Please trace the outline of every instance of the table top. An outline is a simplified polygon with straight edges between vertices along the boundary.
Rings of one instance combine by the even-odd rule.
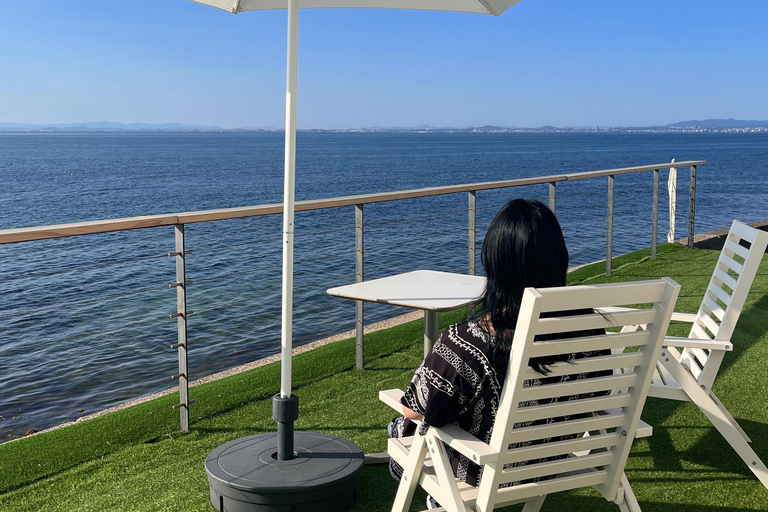
[[[432,311],[448,311],[471,303],[482,294],[486,281],[485,277],[428,270],[419,270],[328,289],[329,295],[352,299],[388,304]]]

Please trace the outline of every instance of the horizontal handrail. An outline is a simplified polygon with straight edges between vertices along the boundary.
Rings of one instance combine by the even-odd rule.
[[[0,230],[0,244],[4,244],[91,234],[203,222],[279,214],[284,210],[281,203],[242,207],[164,214],[31,227]],[[295,203],[295,211],[306,211],[424,197],[465,192],[569,181],[676,167],[683,167],[705,165],[707,161],[695,161],[673,162],[651,165],[545,176],[538,177],[435,187],[389,192],[300,201]]]
[[[187,279],[186,255],[195,251],[186,249],[185,224],[282,214],[283,204],[263,204],[252,206],[184,212],[11,229],[0,231],[0,245],[10,243],[174,225],[175,252],[152,255],[152,259],[173,256],[177,278],[169,285],[166,280],[159,288],[144,288],[133,292],[110,294],[102,297],[49,306],[30,305],[22,312],[15,308],[0,316],[0,320],[42,313],[54,315],[70,306],[94,309],[92,303],[115,299],[162,289],[175,288],[176,306],[173,315],[163,314],[177,325],[177,340],[169,347],[178,351],[179,371],[172,376],[178,381],[180,402],[172,407],[180,411],[180,426],[183,431],[189,429],[189,406],[195,401],[189,399],[188,378],[193,372],[189,371],[188,348],[194,341],[188,338],[187,317],[193,313],[187,306],[186,285],[193,283]],[[365,223],[363,217],[364,205],[375,203],[453,194],[456,200],[463,192],[468,198],[467,209],[444,209],[440,215],[467,212],[468,273],[475,274],[477,217],[476,192],[480,190],[500,190],[523,186],[548,186],[549,209],[556,211],[557,183],[595,178],[608,177],[608,201],[606,253],[606,274],[610,276],[612,255],[614,180],[616,175],[652,171],[654,180],[652,254],[654,258],[658,231],[658,186],[660,171],[674,167],[690,167],[691,185],[689,196],[689,241],[693,238],[695,199],[696,169],[707,161],[697,160],[555,175],[456,185],[300,201],[295,204],[296,212],[355,206],[355,273],[357,282],[365,279],[364,269],[365,247],[364,240],[365,226],[374,227],[395,222],[422,220],[426,217],[410,217],[406,219],[383,219],[379,222]],[[364,308],[360,301],[356,308],[356,366],[362,370],[364,361]],[[151,258],[141,257],[29,274],[25,276],[10,276],[0,280],[5,281],[88,269]],[[279,267],[263,263],[258,269],[251,265],[248,270],[228,271],[194,281],[202,283]],[[252,303],[254,298],[242,297],[222,304],[201,302],[202,308],[194,308],[200,313]],[[270,238],[216,247],[206,247],[198,250],[208,251],[243,245],[268,242]],[[326,287],[335,281],[335,277],[325,283],[314,281],[301,287],[312,290]],[[386,271],[390,273],[399,267],[413,265],[406,260],[387,264]],[[310,236],[350,229],[348,228],[306,233]],[[394,242],[390,241],[387,246],[406,244],[412,241]],[[565,187],[569,195],[580,187]],[[314,261],[326,258],[319,256],[299,261]],[[479,209],[498,209],[499,204]],[[430,229],[431,235],[440,234],[440,230]]]

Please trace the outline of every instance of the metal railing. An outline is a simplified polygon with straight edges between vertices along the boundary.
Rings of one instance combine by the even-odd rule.
[[[468,274],[476,274],[477,191],[481,191],[547,184],[549,208],[557,212],[557,183],[608,177],[606,229],[606,274],[610,276],[613,252],[614,188],[616,175],[646,172],[653,172],[653,189],[651,246],[652,258],[656,258],[659,212],[659,174],[662,169],[690,167],[688,246],[692,248],[695,222],[696,171],[706,161],[686,161],[529,178],[436,187],[372,194],[302,201],[294,203],[296,212],[355,206],[355,277],[358,282],[364,280],[365,243],[364,205],[459,193],[468,193]],[[189,430],[189,405],[195,401],[189,398],[188,348],[193,342],[187,335],[187,318],[192,312],[187,309],[187,286],[193,283],[186,278],[187,273],[186,256],[192,251],[186,250],[185,225],[241,218],[282,214],[282,204],[264,204],[255,206],[145,216],[14,229],[0,230],[0,245],[40,240],[168,226],[175,226],[175,251],[167,254],[176,260],[176,281],[169,286],[176,288],[177,310],[171,317],[177,319],[178,340],[170,347],[178,351],[178,373],[171,377],[178,380],[180,401],[174,408],[179,409],[181,430]],[[356,366],[361,369],[364,364],[364,310],[362,301],[358,301],[356,308]]]

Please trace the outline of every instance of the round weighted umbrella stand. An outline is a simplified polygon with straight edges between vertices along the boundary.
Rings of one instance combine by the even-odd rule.
[[[314,432],[292,432],[293,424],[298,415],[298,398],[294,395],[287,399],[276,394],[273,404],[273,415],[278,422],[278,432],[243,437],[220,446],[210,453],[205,462],[210,488],[211,503],[219,512],[329,512],[345,510],[353,504],[356,498],[359,479],[364,463],[364,454],[357,445],[340,437]],[[293,457],[280,458],[281,452],[287,448]]]

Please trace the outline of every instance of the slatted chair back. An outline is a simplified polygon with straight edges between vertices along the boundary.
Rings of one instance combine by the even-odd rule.
[[[652,281],[545,289],[526,288],[512,345],[510,363],[490,444],[500,455],[497,461],[485,465],[475,503],[478,511],[489,511],[504,504],[523,501],[550,493],[593,485],[610,501],[620,502],[620,482],[651,380],[651,372],[658,358],[679,290],[677,283],[666,278]],[[545,378],[528,365],[536,358],[570,356],[571,360],[548,364],[550,372]],[[650,309],[627,309],[616,313],[600,314],[600,308],[629,305],[650,305]],[[624,333],[605,331],[636,324],[647,324],[647,330]],[[636,352],[612,354],[610,349],[627,346],[638,347]],[[538,337],[559,338],[554,341],[533,341]],[[613,374],[619,368],[631,368],[627,373]],[[615,389],[627,389],[620,394],[610,394]],[[573,310],[587,310],[574,316]],[[579,435],[591,430],[594,435]]]
[[[768,233],[734,220],[728,234],[719,258],[690,332],[689,338],[709,340],[730,341],[738,320],[768,243]],[[700,348],[684,348],[681,361],[699,382],[710,390],[719,370],[724,354],[723,350],[708,350]]]

